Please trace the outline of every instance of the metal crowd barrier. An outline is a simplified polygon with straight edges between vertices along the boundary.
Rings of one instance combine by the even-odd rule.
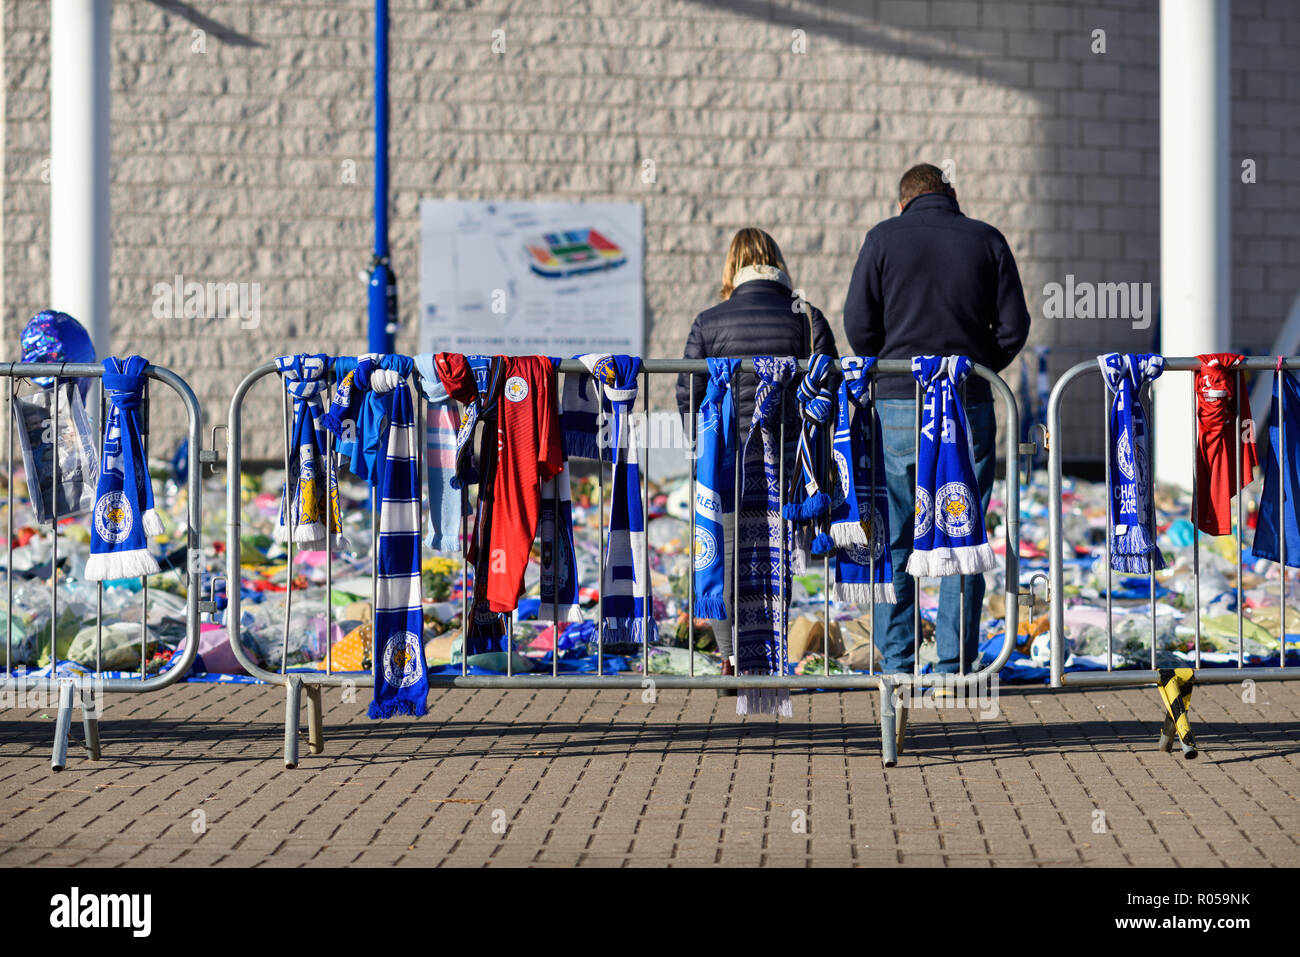
[[[1096,359],[1079,363],[1064,373],[1051,392],[1048,409],[1050,578],[1049,583],[1051,668],[1051,684],[1053,688],[1159,684],[1162,669],[1157,666],[1156,594],[1154,570],[1146,575],[1150,596],[1150,668],[1120,668],[1114,667],[1113,579],[1109,532],[1106,537],[1105,556],[1106,573],[1107,669],[1065,672],[1066,656],[1063,531],[1061,398],[1073,383],[1089,373],[1101,374]],[[1286,666],[1286,564],[1280,579],[1281,612],[1278,667],[1245,666],[1243,637],[1243,587],[1240,560],[1244,522],[1244,492],[1237,495],[1233,533],[1238,545],[1238,569],[1236,590],[1237,638],[1237,667],[1202,667],[1200,571],[1200,533],[1196,526],[1197,489],[1195,462],[1195,429],[1192,446],[1188,450],[1188,467],[1192,488],[1193,557],[1195,573],[1193,615],[1195,619],[1194,682],[1202,684],[1286,679],[1297,676],[1300,668]],[[1196,357],[1166,357],[1162,377],[1175,373],[1192,372],[1189,396],[1195,411],[1195,374],[1201,364]],[[1235,394],[1245,396],[1243,371],[1277,371],[1277,358],[1250,358],[1235,366]],[[1250,479],[1240,482],[1242,420],[1239,411],[1235,421],[1234,472],[1237,486],[1249,485]],[[1110,467],[1109,396],[1104,389],[1103,417],[1107,474]],[[1158,428],[1149,382],[1144,389],[1149,422]],[[1286,357],[1281,367],[1290,370],[1300,368],[1300,357]],[[1159,737],[1162,750],[1171,750],[1172,740],[1167,728]],[[1148,468],[1149,488],[1154,491],[1154,468]],[[1113,504],[1108,495],[1107,518],[1109,526]],[[1266,438],[1257,440],[1262,461]],[[1194,758],[1196,749],[1184,745],[1184,753]],[[1285,448],[1278,464],[1285,470]],[[1285,541],[1283,536],[1281,557],[1285,559]],[[1260,409],[1251,409],[1264,422]],[[1285,515],[1285,502],[1279,513]]]
[[[187,413],[188,454],[186,551],[183,566],[175,568],[186,581],[186,637],[184,651],[174,656],[163,671],[150,677],[147,673],[147,645],[149,601],[148,579],[143,579],[140,630],[140,669],[138,677],[103,677],[103,582],[96,586],[96,611],[95,670],[90,675],[60,676],[54,673],[58,665],[59,581],[59,515],[49,525],[51,552],[49,590],[51,603],[50,640],[51,675],[35,675],[14,666],[13,606],[14,496],[14,434],[18,417],[15,402],[18,382],[37,377],[54,377],[50,435],[59,436],[60,387],[74,379],[101,379],[104,368],[99,364],[43,363],[0,363],[0,375],[6,382],[8,421],[5,591],[6,608],[4,673],[0,674],[0,701],[19,704],[30,699],[57,700],[57,716],[51,766],[56,772],[65,768],[73,709],[79,704],[82,710],[84,739],[91,761],[100,759],[99,722],[103,693],[147,693],[163,689],[184,677],[195,660],[199,644],[199,615],[207,606],[200,603],[203,566],[201,547],[201,409],[192,389],[179,375],[165,368],[149,365],[144,373],[149,380],[161,382],[181,398]],[[89,398],[98,397],[100,415],[92,421],[97,435],[96,457],[101,457],[106,406],[102,388],[96,387]],[[148,455],[149,389],[146,382],[142,419],[142,438]],[[51,475],[51,501],[56,504],[60,465],[59,454],[54,454]]]
[[[958,674],[921,674],[918,653],[912,674],[886,674],[734,676],[695,675],[693,576],[688,574],[687,618],[689,625],[690,666],[688,675],[648,674],[649,645],[643,645],[641,674],[604,674],[603,641],[598,643],[598,674],[560,674],[557,636],[551,674],[513,674],[514,639],[513,626],[508,632],[505,675],[468,675],[466,653],[461,654],[461,674],[428,675],[430,688],[641,689],[651,680],[656,688],[719,689],[725,688],[852,689],[878,688],[881,696],[882,760],[886,767],[895,766],[906,728],[907,702],[898,692],[903,688],[944,687],[960,694],[992,682],[1010,656],[1018,629],[1018,596],[1019,488],[1015,464],[1019,453],[1019,417],[1015,397],[1004,381],[988,368],[974,364],[971,373],[988,381],[1004,408],[1005,490],[1005,641],[997,659],[971,674],[964,673],[964,620],[960,637],[963,671]],[[229,581],[226,620],[232,651],[249,674],[267,683],[285,686],[286,698],[284,761],[287,768],[295,768],[299,760],[299,724],[303,693],[307,699],[309,748],[314,755],[324,752],[321,694],[324,687],[372,688],[371,672],[335,672],[328,650],[325,671],[288,671],[283,653],[279,672],[260,668],[241,644],[240,588],[241,473],[244,402],[249,390],[260,380],[277,372],[274,361],[256,367],[237,387],[231,401],[227,439],[227,573]],[[707,374],[705,360],[643,360],[639,400],[648,420],[651,375]],[[326,648],[333,642],[333,553],[326,558]],[[876,375],[911,375],[909,360],[880,360],[872,370],[872,396]],[[286,543],[290,568],[283,629],[287,648],[293,588],[294,544]],[[600,558],[603,566],[605,522],[605,470],[598,468],[601,527]],[[287,448],[292,403],[277,375]],[[649,428],[642,447],[643,492],[648,517]],[[829,660],[830,588],[824,588],[824,660]],[[426,420],[423,394],[412,379],[417,428],[422,430]],[[590,374],[580,361],[563,360],[559,372]],[[914,652],[920,649],[919,588],[913,623]],[[468,620],[468,591],[462,567],[462,627]],[[417,462],[423,491],[425,441],[421,437]],[[921,389],[916,386],[916,437],[921,428]],[[690,502],[694,502],[696,474],[693,454],[690,458]],[[596,620],[603,640],[604,610],[598,603]],[[822,560],[825,585],[830,586],[830,560]],[[690,448],[694,448],[696,416],[691,416]],[[468,515],[463,513],[461,541],[464,547]],[[753,362],[746,360],[740,370],[752,374]],[[375,526],[372,495],[371,532],[373,550]],[[782,504],[785,496],[784,462],[781,470]],[[748,433],[749,423],[740,423],[739,437]],[[874,665],[875,627],[869,656]],[[645,601],[646,615],[651,614],[652,601]],[[694,541],[694,517],[692,513],[690,541]],[[780,445],[785,445],[783,414]],[[325,454],[333,456],[332,437]],[[733,566],[738,542],[733,538]],[[646,590],[650,590],[647,560]],[[421,501],[421,537],[424,521]]]

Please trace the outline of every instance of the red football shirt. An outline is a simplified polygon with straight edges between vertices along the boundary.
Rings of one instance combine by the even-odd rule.
[[[498,462],[493,487],[493,503],[486,582],[476,582],[475,587],[485,590],[475,598],[486,598],[492,612],[508,612],[516,609],[532,544],[536,536],[540,513],[541,481],[556,476],[562,470],[563,458],[554,370],[550,358],[543,356],[503,356],[502,383],[497,409]],[[450,395],[464,404],[476,395],[474,376],[463,356],[445,353],[435,357],[439,374]]]
[[[1239,490],[1233,461],[1236,451],[1235,429],[1238,418],[1244,423],[1252,417],[1244,381],[1240,396],[1236,389],[1237,372],[1233,368],[1244,358],[1236,353],[1198,355],[1201,365],[1196,375],[1197,423],[1198,427],[1196,466],[1197,500],[1197,528],[1211,535],[1226,535],[1232,532],[1231,499]],[[1247,431],[1241,439],[1240,485],[1249,484],[1253,479],[1253,470],[1257,462],[1256,445]]]

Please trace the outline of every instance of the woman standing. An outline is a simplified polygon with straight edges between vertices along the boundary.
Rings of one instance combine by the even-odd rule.
[[[838,357],[834,336],[820,310],[795,296],[784,258],[774,239],[762,229],[747,226],[736,233],[731,242],[723,270],[721,302],[699,313],[693,322],[684,351],[684,359],[790,356],[804,360],[817,353]],[[707,374],[680,374],[675,395],[681,413],[697,413],[707,391]],[[753,373],[739,372],[734,387],[739,410],[739,436],[747,436],[752,418],[756,381]],[[722,674],[735,674],[732,620],[713,620],[712,625],[722,659]],[[785,449],[786,475],[792,474],[799,427],[798,411],[794,402],[785,403]],[[724,523],[724,556],[728,594],[727,608],[734,607],[730,594],[732,578],[731,564],[735,516],[734,511]]]

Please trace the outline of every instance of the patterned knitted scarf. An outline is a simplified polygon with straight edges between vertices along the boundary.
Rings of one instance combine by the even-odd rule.
[[[339,537],[341,532],[337,480],[334,462],[327,454],[326,430],[322,421],[325,411],[322,396],[327,387],[328,356],[321,354],[302,354],[278,357],[276,361],[286,391],[293,399],[293,418],[289,449],[289,465],[275,531],[277,542],[293,541],[311,549],[347,546]]]
[[[737,669],[739,674],[784,675],[787,662],[786,617],[790,595],[790,565],[781,560],[781,541],[789,542],[789,529],[782,517],[779,472],[782,450],[777,432],[780,420],[781,397],[798,368],[794,358],[758,357],[753,360],[757,377],[753,416],[742,459],[741,497],[737,521],[739,580],[735,603]],[[790,716],[792,712],[788,689],[742,689],[737,698],[737,714],[766,713]]]
[[[433,354],[425,353],[414,357],[421,389],[427,401],[425,459],[428,495],[428,533],[425,543],[433,551],[458,554],[460,547],[461,494],[454,485],[459,414],[455,400],[450,397],[437,374]]]
[[[1111,564],[1116,571],[1144,574],[1165,567],[1164,559],[1154,539],[1150,459],[1150,434],[1145,410],[1140,400],[1141,386],[1161,376],[1165,358],[1155,354],[1124,354],[1112,353],[1098,357],[1099,368],[1112,398],[1109,414],[1111,448],[1108,490],[1111,502]]]
[[[905,570],[915,577],[979,574],[996,567],[996,557],[986,535],[982,500],[975,475],[968,421],[957,389],[970,371],[971,361],[963,356],[921,356],[912,358],[913,376],[924,388],[923,418],[917,457],[915,513],[913,548]]]
[[[104,428],[103,448],[92,523],[90,553],[85,568],[85,578],[92,581],[109,580],[154,574],[159,571],[159,565],[148,549],[148,537],[162,533],[163,526],[154,508],[153,492],[142,440],[140,415],[148,363],[142,356],[134,355],[123,359],[115,357],[104,358],[102,383],[109,405]]]
[[[869,373],[877,359],[852,356],[841,359],[842,380],[839,385],[833,457],[840,480],[832,501],[830,533],[837,546],[835,600],[857,603],[895,603],[893,580],[887,490],[883,468],[884,454],[880,421],[869,398]]]

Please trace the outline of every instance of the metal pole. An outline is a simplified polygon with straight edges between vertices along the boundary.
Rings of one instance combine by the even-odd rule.
[[[389,264],[388,211],[388,156],[389,122],[388,71],[388,44],[389,24],[387,0],[375,0],[375,68],[374,81],[375,153],[374,214],[375,226],[374,249],[368,288],[368,352],[388,354],[393,352],[396,327],[396,281]]]
[[[689,560],[687,574],[687,604],[689,663],[689,675],[694,677],[695,671],[694,599],[695,575],[695,550],[696,526],[695,513],[697,456],[696,451],[697,433],[697,415],[695,409],[695,376],[691,374],[688,378],[689,412],[691,448],[689,467],[689,493],[690,533],[688,551]]]

